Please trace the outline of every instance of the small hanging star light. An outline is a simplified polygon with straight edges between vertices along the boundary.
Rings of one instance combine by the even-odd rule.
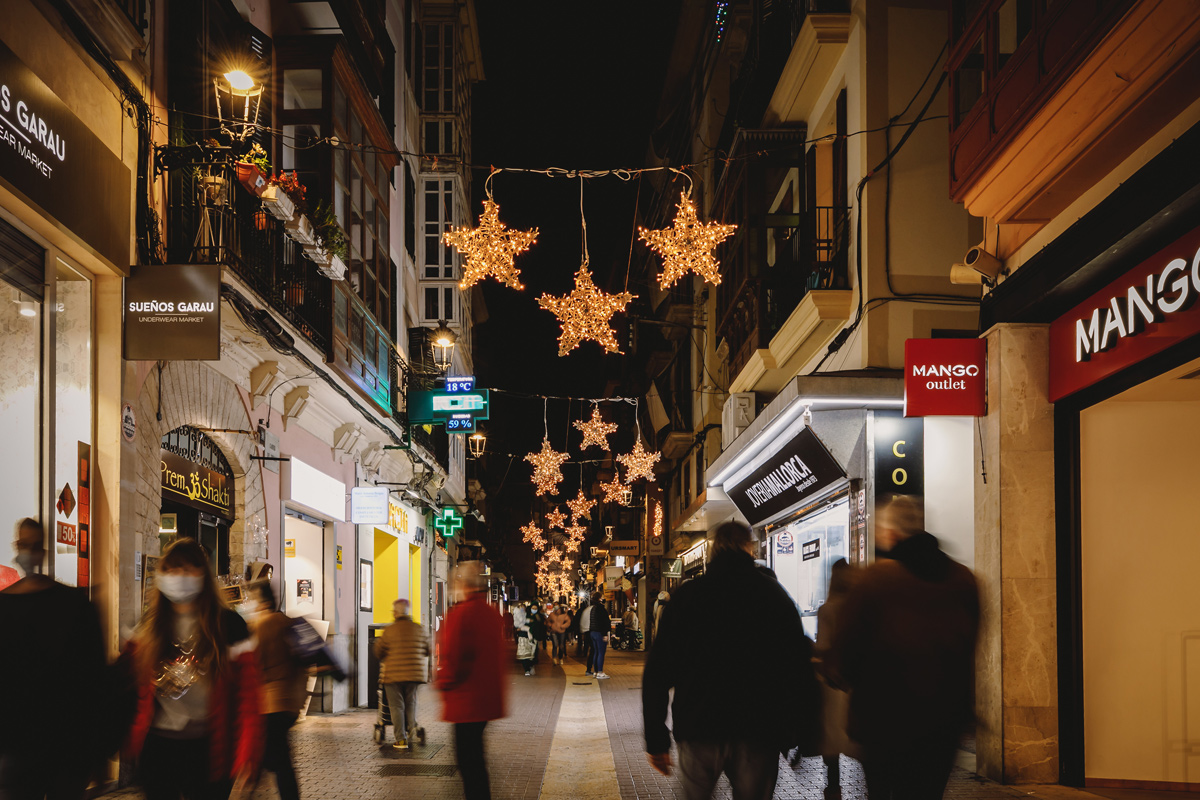
[[[699,221],[690,188],[682,192],[677,214],[671,228],[656,230],[639,228],[639,237],[663,257],[663,270],[659,277],[660,287],[664,289],[672,285],[689,272],[694,272],[713,285],[718,285],[721,281],[718,262],[712,253],[716,246],[734,233],[737,226],[717,223],[703,223]]]
[[[562,545],[565,552],[572,554],[578,552],[581,542],[579,539],[569,538]]]
[[[499,207],[489,193],[483,204],[483,211],[477,228],[462,227],[446,231],[442,236],[446,244],[455,248],[463,255],[461,288],[466,289],[489,275],[509,287],[519,290],[524,288],[519,280],[520,270],[515,267],[514,258],[527,250],[536,241],[538,229],[526,231],[509,229],[498,219]]]
[[[544,550],[546,546],[546,540],[542,534],[543,532],[535,522],[531,522],[520,529],[524,535],[523,542],[529,543],[537,550]]]
[[[594,405],[591,419],[587,422],[575,421],[572,425],[584,433],[584,437],[579,449],[583,450],[593,446],[598,446],[605,450],[610,450],[607,436],[619,429],[617,423],[608,423],[603,420],[598,405]]]
[[[573,521],[571,525],[566,527],[564,532],[567,536],[569,541],[581,542],[586,538],[587,530],[584,526],[579,525],[577,521]]]
[[[644,477],[649,481],[656,481],[652,466],[661,459],[661,454],[657,452],[646,452],[639,437],[631,453],[617,456],[617,460],[627,468],[625,483],[632,484],[636,479]]]
[[[542,450],[538,453],[527,454],[524,459],[534,465],[532,480],[537,487],[537,496],[549,493],[554,493],[563,477],[560,467],[568,458],[568,454],[554,451],[547,437],[543,442]]]
[[[546,514],[546,521],[548,529],[558,528],[563,530],[568,516],[556,507],[556,508]]]
[[[624,493],[626,489],[620,478],[619,469],[611,483],[600,482],[600,488],[604,491],[603,501],[606,503],[623,503]]]
[[[577,497],[573,500],[566,501],[566,505],[570,508],[574,523],[580,519],[590,519],[590,509],[596,505],[596,501],[586,497],[582,489],[580,489]]]
[[[574,290],[563,298],[545,294],[537,300],[540,307],[553,313],[560,321],[559,356],[565,356],[586,339],[596,341],[608,352],[621,353],[610,321],[613,314],[623,310],[635,296],[627,292],[608,294],[599,289],[592,280],[585,261],[576,273]]]

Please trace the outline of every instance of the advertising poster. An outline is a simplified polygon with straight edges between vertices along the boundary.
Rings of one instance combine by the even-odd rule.
[[[786,531],[776,536],[776,553],[779,555],[790,555],[794,553],[795,540],[793,535],[790,531]]]
[[[297,579],[297,598],[302,601],[312,602],[313,596],[313,583],[311,579]]]

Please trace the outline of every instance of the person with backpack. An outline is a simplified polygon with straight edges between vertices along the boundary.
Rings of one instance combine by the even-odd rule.
[[[307,699],[308,670],[293,650],[291,630],[296,622],[278,609],[278,602],[270,582],[265,580],[250,584],[249,591],[253,612],[250,619],[250,626],[258,644],[256,651],[262,686],[262,712],[265,729],[265,742],[262,765],[264,769],[274,773],[280,800],[299,800],[299,791],[290,746],[290,733]]]
[[[754,541],[748,528],[732,521],[716,529],[707,572],[680,586],[662,613],[660,625],[644,669],[642,693],[645,743],[648,761],[660,774],[671,775],[673,766],[670,753],[672,732],[678,748],[680,778],[686,799],[710,798],[722,772],[730,779],[734,800],[769,800],[775,790],[780,754],[795,746],[814,751],[818,719],[817,686],[812,663],[813,644],[804,634],[798,609],[783,587],[756,567]],[[773,676],[772,691],[764,693],[754,675]],[[671,689],[675,692],[671,708],[673,731],[666,724]],[[712,646],[713,630],[723,632],[721,647]]]
[[[384,686],[395,734],[394,749],[405,750],[418,738],[424,744],[424,733],[416,720],[417,692],[420,685],[427,682],[430,651],[428,639],[424,630],[410,615],[408,599],[397,599],[393,604],[394,621],[375,642],[375,653],[381,665],[380,680]]]

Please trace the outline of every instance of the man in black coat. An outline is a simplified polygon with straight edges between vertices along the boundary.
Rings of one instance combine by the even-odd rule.
[[[768,800],[774,794],[780,753],[799,743],[803,732],[816,727],[816,687],[812,664],[812,643],[804,634],[797,607],[780,584],[755,566],[751,531],[737,523],[725,523],[715,532],[707,573],[680,586],[665,609],[643,676],[643,712],[648,760],[661,774],[671,774],[670,735],[666,722],[669,690],[675,688],[672,712],[682,785],[688,800],[710,797],[722,771],[729,777],[735,800]]]

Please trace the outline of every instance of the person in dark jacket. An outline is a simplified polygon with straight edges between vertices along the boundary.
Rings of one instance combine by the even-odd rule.
[[[867,568],[841,610],[830,653],[832,673],[851,690],[850,735],[862,745],[864,768],[871,800],[899,798],[942,798],[962,732],[971,719],[975,650],[980,608],[976,582],[970,571],[944,554],[933,536],[923,530],[923,513],[915,499],[899,496],[881,510],[876,521],[876,545],[890,555]]]
[[[710,797],[722,772],[728,776],[735,800],[766,800],[772,796],[777,779],[780,752],[800,743],[801,731],[814,729],[817,713],[811,642],[804,634],[797,606],[780,584],[757,569],[753,556],[754,542],[747,527],[733,522],[718,527],[712,545],[708,572],[678,587],[661,615],[659,629],[644,670],[642,699],[647,757],[652,766],[662,774],[671,774],[670,737],[666,722],[669,691],[675,692],[671,710],[684,795],[690,800]],[[765,693],[755,675],[772,677],[772,690]],[[722,646],[713,647],[712,632],[721,631]]]
[[[601,601],[601,593],[595,593],[592,598],[591,605],[587,608],[588,622],[587,629],[592,648],[594,676],[598,679],[606,679],[610,677],[603,670],[608,638],[612,625],[610,615]]]
[[[249,585],[250,600],[255,609],[250,619],[250,629],[257,641],[256,651],[262,688],[261,703],[265,735],[262,763],[263,769],[274,773],[280,800],[299,800],[299,790],[292,758],[289,735],[307,699],[308,670],[293,653],[289,635],[294,621],[279,610],[274,590],[267,579]]]
[[[485,756],[483,736],[487,722],[506,716],[506,681],[503,672],[503,623],[499,614],[485,599],[486,580],[481,563],[468,561],[459,563],[455,572],[455,593],[464,596],[447,614],[441,633],[441,656],[437,671],[436,687],[442,692],[444,720],[454,724],[456,756],[466,800],[490,800],[490,785]]]

